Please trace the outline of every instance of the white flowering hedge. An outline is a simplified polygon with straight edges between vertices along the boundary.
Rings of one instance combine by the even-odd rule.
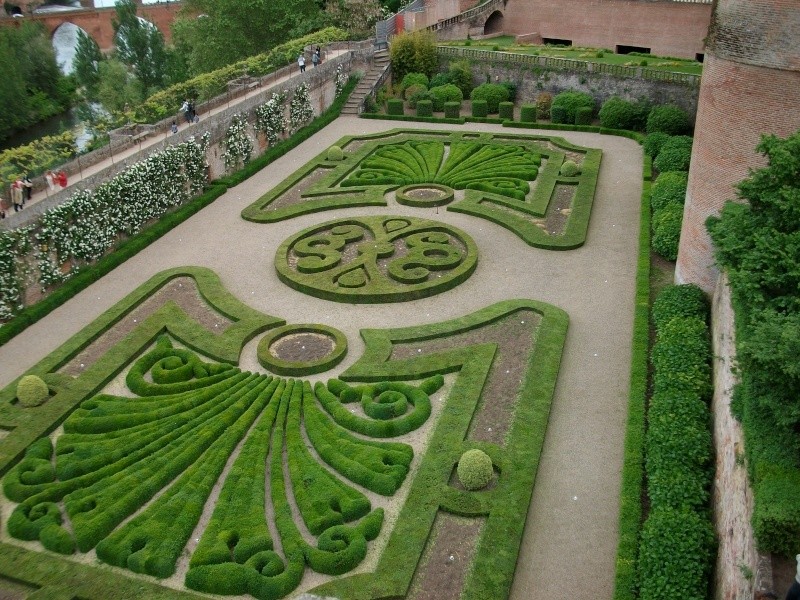
[[[209,137],[206,133],[199,142],[191,137],[187,142],[156,152],[100,185],[94,190],[78,190],[62,203],[46,211],[34,226],[3,233],[0,237],[0,319],[6,320],[22,308],[21,292],[28,274],[27,258],[32,247],[37,269],[33,271],[43,289],[66,280],[82,265],[96,260],[105,254],[120,237],[136,234],[147,223],[160,217],[171,208],[189,200],[202,191],[207,181],[206,158]]]
[[[226,168],[231,169],[241,165],[245,163],[249,160],[254,148],[253,140],[247,132],[248,123],[246,114],[240,113],[233,116],[230,125],[222,142],[224,150],[223,157]]]
[[[348,81],[348,75],[344,71],[342,64],[338,64],[336,69],[335,76],[335,96],[339,96],[344,89]]]
[[[282,93],[281,94],[273,93],[270,99],[255,108],[255,119],[254,129],[264,133],[270,147],[274,146],[278,141],[281,135],[286,132],[287,126],[287,122],[285,116],[285,109],[286,95]]]
[[[311,121],[314,117],[314,112],[310,102],[308,86],[304,83],[296,89],[290,104],[290,130],[293,133]]]

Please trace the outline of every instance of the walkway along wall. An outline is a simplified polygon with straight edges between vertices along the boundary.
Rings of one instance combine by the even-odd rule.
[[[478,50],[469,48],[442,47],[438,48],[440,62],[443,66],[453,60],[469,60],[472,64],[475,85],[487,82],[509,81],[517,85],[517,102],[531,102],[542,92],[548,92],[554,95],[563,91],[579,91],[588,93],[596,99],[598,108],[609,97],[616,96],[635,101],[640,98],[646,98],[654,104],[675,104],[687,111],[692,118],[697,110],[699,77],[687,74],[666,72],[648,68],[597,64],[582,61]]]
[[[302,82],[306,82],[309,87],[311,101],[317,115],[330,106],[334,100],[336,67],[341,64],[345,73],[349,74],[364,67],[372,58],[373,50],[371,44],[365,44],[363,48],[356,48],[298,76],[268,88],[271,82],[297,70],[297,65],[290,65],[262,78],[263,84],[260,92],[242,101],[239,96],[223,95],[197,106],[200,122],[193,125],[182,124],[179,133],[172,135],[170,131],[171,122],[181,116],[169,117],[151,126],[152,130],[151,137],[161,137],[158,143],[149,145],[121,159],[115,160],[113,164],[71,186],[27,207],[21,213],[13,213],[14,218],[0,221],[0,228],[20,227],[33,222],[48,209],[66,200],[78,190],[94,188],[143,159],[152,152],[163,150],[167,145],[180,143],[193,136],[198,138],[208,131],[211,135],[208,155],[212,178],[221,176],[223,172],[221,142],[224,137],[233,115],[244,112],[252,116],[255,107],[269,99],[273,93],[288,92],[288,96]],[[137,138],[132,135],[125,139],[115,140],[109,145],[78,158],[60,167],[70,176],[77,174],[83,169],[109,159],[120,152],[137,145]],[[228,104],[228,108],[209,116],[211,110]],[[37,178],[34,182],[40,190],[45,184],[43,178]],[[266,151],[256,143],[254,157]],[[337,48],[338,44],[332,44],[328,48]]]

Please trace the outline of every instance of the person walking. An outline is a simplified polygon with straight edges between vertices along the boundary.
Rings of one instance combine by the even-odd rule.
[[[11,197],[15,212],[19,212],[23,208],[22,191],[22,182],[18,179],[13,182],[11,189]]]
[[[66,172],[62,169],[56,174],[56,178],[59,185],[62,189],[66,188],[68,184]]]
[[[796,555],[797,566],[797,570],[794,582],[792,584],[787,593],[785,600],[800,600],[800,554]]]
[[[47,170],[45,173],[45,179],[47,183],[48,187],[50,191],[54,191],[55,189],[55,178],[54,174],[51,170]]]
[[[29,174],[27,174],[22,178],[23,190],[23,205],[29,200],[31,200],[32,196],[32,189],[33,185],[31,180]]]
[[[178,130],[177,124],[175,120],[173,120],[170,129],[172,133],[173,134],[177,134]]]
[[[298,59],[298,64],[300,69],[300,73],[304,73],[305,71],[305,59],[303,53],[301,52]]]
[[[317,64],[321,64],[321,50],[319,46],[316,47],[315,53],[317,61],[316,65]]]
[[[318,50],[320,49],[318,49],[313,52],[312,57],[312,64],[315,69],[318,66],[320,57]]]
[[[187,123],[191,123],[190,108],[190,104],[188,99],[185,99],[179,111],[182,112]]]

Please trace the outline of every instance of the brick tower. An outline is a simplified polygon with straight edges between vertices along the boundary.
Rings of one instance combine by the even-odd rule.
[[[708,38],[699,98],[692,157],[675,279],[680,283],[695,283],[708,292],[713,290],[717,276],[710,239],[705,228],[706,217],[718,214],[725,202],[736,198],[734,186],[748,175],[749,170],[764,166],[764,158],[754,151],[762,134],[770,133],[785,137],[800,129],[800,0],[715,0]]]

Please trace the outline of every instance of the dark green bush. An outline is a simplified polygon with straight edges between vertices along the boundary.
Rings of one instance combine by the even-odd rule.
[[[703,320],[690,317],[675,317],[662,325],[658,332],[652,352],[652,363],[655,370],[654,383],[655,391],[671,390],[693,392],[703,399],[709,399],[712,387],[710,379],[711,373],[710,359],[711,355],[707,326]]]
[[[771,466],[765,473],[755,489],[755,504],[752,519],[755,536],[761,550],[779,553],[785,556],[794,556],[800,551],[800,504],[797,500],[800,489],[800,470],[796,469]]]
[[[598,115],[601,126],[614,129],[624,129],[638,131],[644,130],[649,109],[647,101],[631,102],[615,96],[603,103]]]
[[[38,406],[44,403],[49,397],[49,387],[38,375],[25,375],[18,381],[16,392],[17,398],[21,406],[28,408]]]
[[[423,117],[428,117],[432,116],[433,112],[433,104],[431,100],[426,99],[422,99],[417,102],[417,115]]]
[[[662,132],[656,132],[646,136],[643,145],[644,152],[652,159],[655,159],[660,151],[663,145],[671,136]]]
[[[651,512],[642,529],[639,561],[640,583],[640,598],[648,600],[708,600],[709,579],[714,561],[715,549],[714,530],[708,519],[692,511],[681,511],[669,508],[662,508]]]
[[[672,203],[684,205],[687,187],[688,175],[686,172],[676,171],[661,172],[651,188],[651,206],[654,211],[659,210]]]
[[[501,102],[498,108],[499,116],[501,119],[514,120],[514,102]]]
[[[438,73],[431,78],[429,84],[429,88],[439,87],[445,85],[453,83],[453,79],[449,71],[444,73]],[[463,97],[463,91],[462,94]]]
[[[445,118],[457,118],[460,116],[461,102],[445,102],[444,107],[444,114]]]
[[[537,106],[534,104],[522,104],[520,111],[520,121],[530,123],[536,122],[537,118]]]
[[[685,284],[683,285],[670,285],[663,289],[653,303],[652,310],[653,323],[657,330],[674,317],[690,317],[699,319],[705,322],[710,309],[708,298],[701,288],[693,284]]]
[[[61,526],[51,523],[42,528],[39,538],[43,546],[47,549],[60,554],[70,555],[74,553],[75,549],[75,543],[68,531]]]
[[[427,91],[427,86],[419,84],[412,84],[403,89],[403,97],[407,102],[415,95]]]
[[[653,233],[652,240],[652,247],[654,252],[666,259],[674,262],[677,258],[683,214],[683,206],[678,204],[668,204],[668,205],[654,212],[652,222]]]
[[[575,124],[576,115],[578,108],[583,107],[588,108],[592,111],[594,111],[595,102],[591,95],[581,92],[567,91],[559,94],[554,97],[552,101],[551,112],[557,107],[564,109],[564,121],[556,121],[554,117],[552,122],[566,123]]]
[[[484,83],[473,89],[469,97],[473,102],[478,101],[485,101],[487,105],[488,114],[494,114],[498,112],[500,102],[507,101],[509,97],[509,93],[508,88],[500,84]],[[477,117],[482,115],[473,115]]]
[[[652,108],[647,118],[646,131],[649,134],[657,132],[661,132],[671,135],[681,135],[690,133],[691,129],[690,121],[686,112],[678,106],[672,105],[663,105]]]
[[[392,115],[404,115],[404,104],[403,100],[399,99],[388,99],[387,102],[387,114]]]
[[[660,173],[671,171],[689,171],[691,156],[691,149],[678,147],[669,149],[663,147],[653,162],[653,167]]]
[[[429,84],[429,78],[423,73],[411,72],[413,73],[407,73],[403,78],[400,85],[400,89],[404,92],[412,85],[417,85],[427,89]]]
[[[443,111],[446,102],[458,102],[460,104],[463,99],[463,94],[459,88],[451,83],[437,87],[432,87],[429,91],[433,105],[433,110],[439,112]]]
[[[472,117],[486,117],[488,114],[488,108],[486,100],[472,100]]]
[[[593,111],[592,108],[586,107],[577,107],[575,114],[575,121],[574,121],[576,125],[590,125],[592,122]]]
[[[451,62],[449,67],[448,74],[451,83],[452,83],[461,89],[464,98],[469,96],[473,88],[473,77],[471,64],[465,60]]]
[[[686,135],[675,135],[669,137],[663,144],[661,147],[661,151],[678,149],[691,151],[693,143],[693,137]]]
[[[567,107],[561,106],[552,106],[550,112],[551,122],[555,124],[564,124],[568,123]]]
[[[513,82],[507,81],[499,83],[508,90],[508,101],[514,102],[516,100],[517,92],[517,86]]]

